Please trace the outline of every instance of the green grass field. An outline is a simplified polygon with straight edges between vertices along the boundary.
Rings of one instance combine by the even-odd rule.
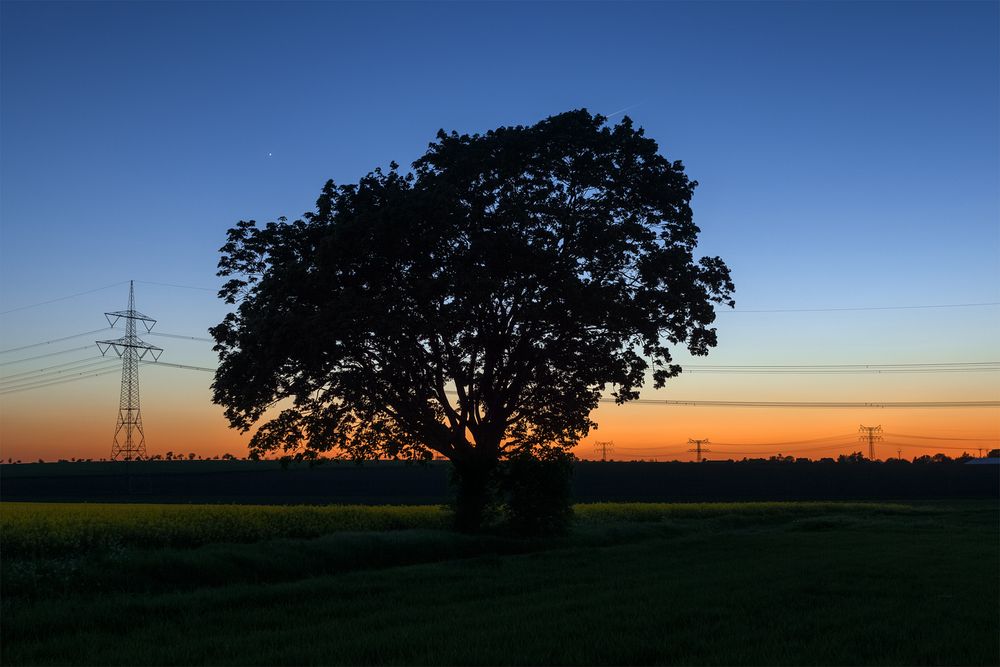
[[[470,536],[445,531],[449,513],[441,508],[167,506],[2,504],[0,510],[0,584],[2,591],[2,664],[790,664],[995,665],[1000,659],[998,507],[995,501],[923,504],[824,503],[610,504],[577,506],[572,533],[548,540],[520,540],[499,534]]]

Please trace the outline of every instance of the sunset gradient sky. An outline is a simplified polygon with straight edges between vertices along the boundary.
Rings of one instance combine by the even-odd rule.
[[[16,349],[105,327],[103,312],[125,309],[130,278],[136,281],[137,309],[159,320],[153,331],[199,339],[145,336],[165,350],[162,362],[210,368],[216,361],[205,331],[225,316],[214,271],[227,229],[241,219],[269,220],[310,210],[326,178],[345,183],[393,160],[405,165],[418,158],[439,128],[476,133],[581,107],[619,119],[625,111],[700,183],[693,203],[704,255],[719,255],[732,267],[738,308],[718,315],[719,347],[695,364],[784,365],[992,362],[1000,361],[1000,3],[952,2],[459,3],[1,3],[0,31],[0,457],[26,460],[109,456],[120,384],[113,362],[84,368],[109,374],[22,391],[33,382],[68,379],[78,366],[40,370],[97,355],[93,340],[121,335],[112,331]],[[889,433],[968,440],[923,440],[887,436],[879,457],[998,446],[999,409],[846,409],[669,407],[603,405],[594,416],[601,426],[577,451],[591,458],[594,441],[614,440],[616,458],[687,458],[687,438],[710,438],[713,454],[766,451],[818,457],[863,449],[856,441],[858,424],[881,425]],[[995,369],[968,373],[846,374],[688,373],[645,399],[766,401],[995,401],[1000,399],[1000,373]],[[245,453],[247,437],[230,430],[209,394],[210,372],[144,365],[141,370],[143,416],[148,452]]]

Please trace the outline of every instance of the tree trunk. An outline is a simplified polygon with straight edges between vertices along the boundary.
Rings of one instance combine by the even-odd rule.
[[[477,532],[483,528],[496,501],[496,476],[497,466],[495,462],[485,462],[477,460],[467,460],[465,461],[453,461],[453,483],[456,488],[455,515],[455,527],[462,532]]]

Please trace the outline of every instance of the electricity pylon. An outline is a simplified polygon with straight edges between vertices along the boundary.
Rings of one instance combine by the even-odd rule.
[[[113,328],[119,320],[125,319],[125,335],[119,339],[95,341],[103,357],[110,348],[123,360],[119,412],[116,424],[111,459],[128,461],[146,458],[146,451],[140,409],[138,362],[148,354],[154,361],[158,360],[163,350],[158,347],[145,343],[136,335],[136,321],[141,321],[148,333],[157,321],[135,310],[133,281],[130,281],[128,310],[104,313],[109,323]]]
[[[702,447],[703,444],[709,444],[709,439],[689,439],[688,444],[695,444],[696,448],[687,450],[690,452],[696,452],[696,460],[699,464],[702,460],[702,453],[712,451]]]
[[[859,440],[868,442],[869,450],[869,454],[868,458],[871,460],[875,460],[874,442],[882,440],[882,429],[881,425],[872,427],[868,427],[861,425],[859,428]]]
[[[601,460],[606,462],[607,458],[607,454],[611,451],[613,451],[614,445],[613,441],[604,441],[600,442],[594,442],[595,452],[599,452],[601,455]]]

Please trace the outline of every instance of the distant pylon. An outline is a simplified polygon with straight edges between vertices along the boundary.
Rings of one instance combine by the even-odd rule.
[[[696,460],[699,464],[702,460],[702,453],[712,451],[707,449],[703,448],[703,444],[709,444],[709,439],[689,439],[687,443],[696,445],[695,449],[690,449],[687,451],[696,453]]]
[[[600,442],[595,442],[595,452],[601,453],[601,461],[607,461],[607,456],[610,451],[613,451],[614,445],[613,441],[604,441]]]
[[[138,362],[148,354],[155,360],[159,359],[162,349],[144,342],[136,334],[136,320],[142,321],[147,333],[151,330],[156,321],[135,310],[134,291],[133,281],[130,281],[128,310],[104,313],[112,327],[121,319],[125,320],[125,336],[119,339],[96,341],[102,356],[111,348],[123,361],[119,412],[116,424],[111,456],[111,460],[137,460],[147,458],[140,409]]]
[[[859,426],[859,440],[868,441],[869,451],[868,459],[875,460],[874,442],[882,440],[882,429],[881,425],[872,427],[868,427],[861,425],[863,426]]]

